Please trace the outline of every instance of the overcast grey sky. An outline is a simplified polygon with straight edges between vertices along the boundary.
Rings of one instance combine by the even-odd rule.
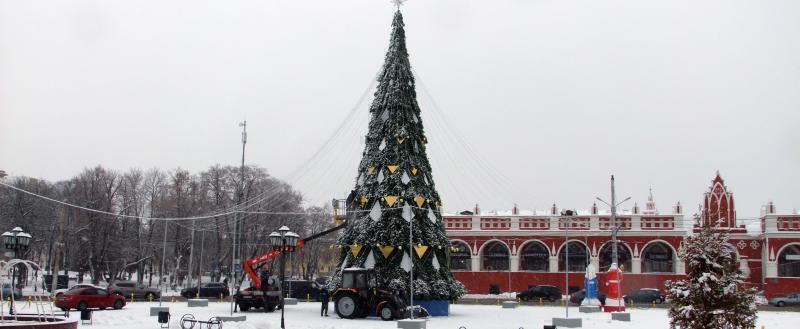
[[[410,0],[403,7],[411,63],[426,89],[418,88],[435,180],[447,211],[461,210],[479,201],[483,209],[519,207],[544,209],[554,202],[563,207],[589,209],[595,196],[608,197],[608,174],[616,173],[620,197],[631,196],[642,206],[651,185],[662,213],[679,199],[691,214],[718,169],[735,194],[739,216],[757,216],[761,204],[773,199],[781,213],[800,205],[800,1],[658,1]],[[0,168],[10,173],[56,180],[69,178],[87,166],[100,164],[113,169],[182,167],[197,172],[217,163],[237,165],[240,155],[239,121],[247,119],[249,134],[247,162],[267,168],[275,176],[291,180],[313,203],[344,195],[352,187],[361,149],[359,136],[366,132],[368,98],[321,160],[305,166],[301,174],[293,174],[334,132],[379,70],[387,46],[393,9],[388,0],[306,1],[238,0],[216,1],[48,1],[0,0]],[[440,108],[436,115],[431,96]]]

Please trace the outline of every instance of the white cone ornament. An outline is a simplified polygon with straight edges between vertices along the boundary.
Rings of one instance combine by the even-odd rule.
[[[432,210],[429,205],[428,210],[428,218],[432,223],[436,223],[437,218],[433,210]]]
[[[363,267],[368,269],[376,267],[375,266],[375,258],[373,252],[374,251],[370,251],[365,261],[364,262]]]
[[[411,180],[407,173],[404,171],[402,176],[401,181],[404,185],[407,185]]]
[[[403,206],[402,211],[402,217],[408,222],[410,222],[413,217],[412,209],[408,203],[407,203]]]
[[[381,207],[379,203],[380,202],[374,202],[374,204],[369,214],[370,218],[374,221],[379,221],[381,217],[382,213]]]
[[[412,268],[412,265],[411,260],[408,253],[404,252],[403,255],[403,257],[401,261],[401,268],[405,270],[406,272],[410,272]]]
[[[584,280],[584,285],[585,297],[581,303],[582,306],[601,306],[601,302],[599,301],[597,292],[598,284],[596,273],[593,265],[589,264],[586,268],[586,272]]]
[[[438,271],[441,267],[441,265],[440,265],[437,257],[435,252],[434,251],[433,256],[431,262],[434,269]]]

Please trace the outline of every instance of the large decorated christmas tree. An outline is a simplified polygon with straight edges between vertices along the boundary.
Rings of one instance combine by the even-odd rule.
[[[415,298],[430,299],[456,299],[465,293],[463,285],[455,280],[449,268],[448,253],[450,242],[445,232],[440,211],[442,204],[434,183],[431,166],[426,155],[426,139],[416,98],[415,84],[406,47],[402,13],[398,10],[394,16],[390,43],[370,110],[371,118],[362,159],[358,168],[355,187],[348,199],[348,225],[337,243],[341,249],[340,269],[351,267],[375,268],[380,286],[407,292],[411,274],[413,270]],[[333,278],[332,285],[338,285],[341,275],[341,269]]]

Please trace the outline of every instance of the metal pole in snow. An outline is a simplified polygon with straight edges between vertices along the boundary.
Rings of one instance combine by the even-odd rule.
[[[568,239],[569,227],[570,221],[566,217],[564,222],[565,226],[565,283],[565,290],[567,298],[565,304],[565,308],[566,318],[569,318],[569,297],[570,299],[569,290],[569,275],[568,277],[569,269],[569,243]]]
[[[159,298],[159,307],[161,307],[163,298],[164,291],[163,287],[164,277],[165,265],[166,245],[167,243],[168,221],[164,221],[165,226],[164,229],[164,238],[162,248],[162,256],[159,288],[161,291]]]

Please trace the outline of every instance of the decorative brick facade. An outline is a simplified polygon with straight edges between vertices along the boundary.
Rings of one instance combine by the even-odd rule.
[[[570,246],[570,289],[581,289],[583,272],[578,269],[590,263],[600,270],[599,281],[604,281],[604,273],[611,261],[610,215],[600,214],[595,204],[587,214],[570,217],[559,216],[560,211],[555,205],[545,214],[526,213],[516,209],[508,214],[481,214],[477,204],[474,212],[455,215],[445,215],[443,219],[449,236],[460,252],[451,254],[451,267],[456,277],[465,284],[470,293],[488,293],[490,285],[498,285],[502,291],[521,291],[531,285],[546,284],[564,287],[565,256],[564,247],[568,227]],[[726,186],[718,173],[704,197],[700,223],[714,223],[720,229],[729,232],[729,247],[734,251],[741,271],[748,276],[747,283],[762,289],[767,297],[796,291],[800,285],[800,214],[777,215],[772,202],[765,206],[759,229],[751,226],[749,230],[736,223],[733,193]],[[620,262],[626,272],[623,293],[646,287],[663,289],[664,281],[683,277],[685,266],[676,256],[683,238],[700,228],[696,218],[685,218],[679,203],[672,207],[672,214],[659,214],[650,195],[644,212],[635,211],[617,216]]]

